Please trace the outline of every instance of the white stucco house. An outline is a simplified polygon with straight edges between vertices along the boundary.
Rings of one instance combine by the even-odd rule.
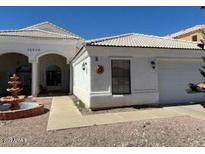
[[[88,107],[93,109],[100,108],[135,105],[146,104],[172,104],[189,102],[204,101],[205,99],[204,95],[199,93],[195,94],[187,94],[186,90],[189,82],[196,83],[202,81],[203,79],[198,70],[203,64],[201,57],[205,55],[204,50],[198,46],[197,42],[192,42],[177,40],[171,38],[159,37],[134,33],[126,34],[86,41],[80,37],[49,22],[45,22],[18,30],[0,31],[0,94],[4,92],[7,85],[8,76],[15,72],[21,76],[23,87],[30,87],[30,93],[34,96],[38,96],[39,93],[53,91],[60,91],[77,96]]]
[[[37,96],[41,90],[44,91],[60,91],[69,93],[70,89],[72,89],[72,85],[70,83],[71,78],[70,67],[70,60],[81,47],[84,41],[80,37],[53,24],[48,22],[44,22],[39,24],[17,30],[4,30],[0,31],[0,85],[0,94],[4,93],[6,88],[8,85],[7,83],[9,75],[16,72],[21,78],[24,90],[26,89],[28,94],[32,94],[33,96]]]

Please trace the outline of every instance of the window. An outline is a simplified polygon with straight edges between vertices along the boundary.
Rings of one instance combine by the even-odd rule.
[[[197,41],[197,35],[193,35],[195,36],[192,36],[192,41]]]
[[[112,73],[112,94],[129,94],[131,93],[130,82],[130,60],[113,60],[111,61]]]
[[[46,78],[47,86],[59,86],[61,83],[61,71],[60,67],[59,67],[55,65],[51,65],[47,67],[46,72]]]

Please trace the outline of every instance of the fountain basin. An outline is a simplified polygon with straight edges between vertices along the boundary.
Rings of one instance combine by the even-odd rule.
[[[11,110],[11,108],[10,110],[11,104],[1,104],[0,107],[0,120],[11,120],[20,118],[24,118],[38,115],[43,114],[45,112],[44,109],[44,105],[40,103],[36,102],[21,102],[23,103],[19,103],[19,109],[15,110]]]

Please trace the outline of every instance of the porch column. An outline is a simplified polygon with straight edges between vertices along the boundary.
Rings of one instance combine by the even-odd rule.
[[[32,96],[37,96],[39,92],[39,86],[38,71],[38,63],[34,61],[33,63],[32,61]]]
[[[70,63],[69,68],[70,66],[69,76],[70,74],[69,81],[70,79],[69,84],[69,94],[72,95],[73,93],[73,70],[72,63]]]

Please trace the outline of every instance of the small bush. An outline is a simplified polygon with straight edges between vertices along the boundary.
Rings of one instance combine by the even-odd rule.
[[[86,108],[85,104],[80,100],[75,97],[76,98],[72,98],[75,105],[80,111]]]
[[[80,100],[77,100],[76,102],[76,106],[79,108],[86,108],[84,103]]]

